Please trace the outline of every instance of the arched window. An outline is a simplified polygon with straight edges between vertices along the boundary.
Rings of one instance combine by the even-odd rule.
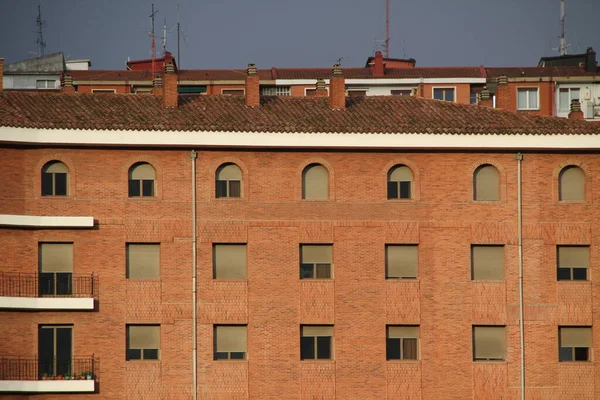
[[[136,163],[129,169],[129,197],[155,197],[155,182],[156,178],[154,169],[149,163]]]
[[[323,200],[329,199],[329,174],[327,169],[322,164],[311,164],[304,169],[302,176],[302,199]]]
[[[50,161],[43,166],[42,173],[42,196],[64,196],[68,195],[69,171],[65,164],[59,161]]]
[[[500,199],[500,177],[497,168],[491,165],[487,164],[478,167],[474,172],[473,181],[473,188],[474,200],[479,201],[496,201]]]
[[[216,198],[242,198],[241,193],[242,173],[239,167],[235,164],[231,163],[227,163],[219,167],[216,174]]]
[[[581,201],[585,200],[585,176],[583,170],[576,166],[566,166],[559,174],[559,201],[568,200],[576,200]]]
[[[387,180],[387,195],[388,199],[412,199],[413,174],[410,168],[404,165],[397,165],[389,170]]]

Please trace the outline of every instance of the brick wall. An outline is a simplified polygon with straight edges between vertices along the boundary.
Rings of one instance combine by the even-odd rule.
[[[402,398],[445,399],[518,398],[520,361],[518,320],[517,167],[514,154],[492,153],[293,152],[199,151],[197,164],[198,250],[198,398],[229,399]],[[0,355],[36,355],[38,324],[74,324],[74,354],[99,357],[100,395],[43,395],[35,398],[185,399],[191,397],[191,184],[189,152],[182,150],[115,150],[63,148],[37,149],[3,148],[0,157],[11,162],[0,164],[4,190],[0,192],[0,208],[6,214],[94,216],[98,229],[0,229],[3,252],[0,272],[36,272],[38,241],[73,241],[75,274],[93,274],[100,279],[97,312],[0,312]],[[591,325],[599,304],[597,230],[600,162],[594,154],[530,154],[523,156],[524,276],[527,397],[549,399],[592,399],[600,396],[597,363],[558,363],[558,325]],[[125,244],[129,242],[161,242],[161,280],[139,281],[125,279]],[[129,323],[161,323],[161,361],[125,361],[125,326]],[[248,243],[247,281],[212,280],[212,243]],[[505,280],[501,282],[470,281],[470,244],[505,244]],[[556,282],[556,244],[591,244],[590,281]],[[334,279],[326,281],[299,280],[299,247],[301,243],[333,243]],[[248,324],[247,361],[213,361],[213,324]],[[420,324],[419,361],[385,361],[385,324]],[[334,324],[334,360],[299,361],[300,324]],[[471,330],[473,325],[506,325],[506,361],[473,363]],[[384,244],[419,244],[419,280],[384,279]],[[580,164],[586,173],[587,202],[565,204],[557,201],[557,175],[562,165]],[[46,161],[60,159],[70,168],[70,195],[65,198],[41,198],[39,171]],[[321,161],[330,171],[330,201],[301,201],[301,174],[305,165]],[[480,203],[472,201],[472,172],[483,162],[498,166],[501,178],[501,201]],[[152,199],[127,198],[127,170],[137,161],[149,161],[157,171],[157,197]],[[399,162],[412,166],[415,177],[415,200],[388,201],[386,197],[387,169]],[[243,199],[215,199],[214,171],[224,162],[236,162],[244,173]],[[593,327],[594,343],[600,343],[600,329]]]

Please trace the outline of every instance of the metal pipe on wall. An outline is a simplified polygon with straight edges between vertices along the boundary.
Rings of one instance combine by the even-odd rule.
[[[196,217],[196,164],[197,154],[193,149],[190,154],[192,173],[191,181],[192,187],[192,257],[192,337],[192,350],[193,390],[193,400],[197,400],[197,240]]]
[[[516,158],[518,165],[517,189],[518,203],[518,243],[519,289],[519,316],[520,338],[520,364],[521,374],[520,378],[521,382],[521,399],[525,400],[525,366],[524,321],[523,279],[523,247],[522,224],[522,165],[523,155],[520,153],[516,153]]]

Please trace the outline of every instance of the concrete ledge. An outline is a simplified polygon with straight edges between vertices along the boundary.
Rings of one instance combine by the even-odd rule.
[[[6,380],[0,380],[0,392],[16,392],[39,393],[53,393],[76,392],[95,392],[95,380],[44,380],[36,381]]]
[[[8,297],[0,296],[0,309],[24,309],[47,310],[94,310],[94,298],[52,298],[14,297]]]
[[[0,214],[0,225],[3,226],[28,227],[54,228],[90,228],[94,227],[94,221],[93,217],[86,216],[84,217],[62,216],[39,216],[17,215],[12,215]]]

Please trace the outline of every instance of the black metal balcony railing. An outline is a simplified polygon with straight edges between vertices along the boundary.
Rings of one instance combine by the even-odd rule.
[[[49,359],[41,359],[37,357],[0,357],[0,380],[40,380],[49,379],[53,380],[58,379],[96,379],[96,373],[98,361],[93,355],[88,357],[77,357],[70,359],[51,358]]]
[[[86,276],[80,275],[74,275],[70,273],[42,273],[38,274],[16,273],[10,273],[0,272],[0,296],[17,297],[94,297],[98,283],[98,278],[93,275]]]

